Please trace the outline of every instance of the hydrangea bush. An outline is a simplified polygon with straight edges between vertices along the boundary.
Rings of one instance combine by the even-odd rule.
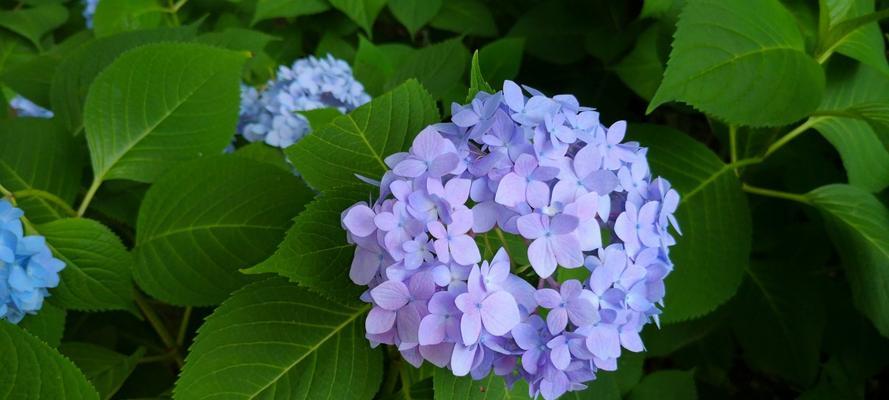
[[[636,142],[624,142],[626,123],[621,121],[607,127],[601,124],[596,109],[581,106],[573,95],[549,97],[531,88],[529,99],[513,81],[505,81],[503,90],[492,94],[480,91],[468,106],[452,105],[452,122],[427,126],[418,134],[409,151],[385,158],[390,170],[383,176],[379,196],[372,204],[361,202],[344,211],[342,221],[356,249],[350,272],[351,281],[370,288],[363,298],[373,304],[365,323],[368,339],[374,344],[382,343],[396,346],[406,360],[418,368],[426,360],[439,367],[448,367],[456,375],[484,379],[493,371],[510,382],[523,377],[530,385],[530,395],[554,400],[567,391],[584,390],[599,370],[614,371],[622,348],[635,352],[645,350],[639,333],[648,322],[657,320],[665,291],[663,280],[673,268],[668,249],[676,243],[668,227],[678,228],[674,215],[680,198],[664,178],[651,178],[645,148]],[[527,256],[538,280],[536,288],[513,272],[511,259],[502,246],[491,260],[483,260],[474,236],[495,230],[521,236],[527,243]],[[556,281],[557,267],[589,269],[589,279]]]
[[[832,399],[889,398],[889,145],[889,68],[885,46],[887,0],[642,0],[320,0],[306,1],[121,0],[0,0],[0,205],[0,396],[16,399],[165,399],[450,400],[779,398]]]

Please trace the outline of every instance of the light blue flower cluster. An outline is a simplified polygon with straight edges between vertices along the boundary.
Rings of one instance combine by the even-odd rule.
[[[44,298],[48,296],[48,288],[56,287],[59,282],[59,272],[65,267],[65,263],[54,257],[46,244],[44,237],[36,235],[25,236],[21,219],[24,213],[4,199],[0,201],[0,317],[14,323],[20,322],[25,314],[34,314],[42,308]]]
[[[82,14],[86,22],[86,27],[92,30],[93,26],[93,19],[99,0],[82,0],[83,5],[84,7],[83,14]]]
[[[18,116],[23,117],[48,118],[52,118],[54,114],[49,110],[43,108],[20,95],[16,95],[9,103],[12,108]]]
[[[595,109],[581,106],[573,95],[548,96],[526,87],[531,96],[509,80],[497,94],[479,93],[469,106],[452,105],[452,122],[428,126],[417,135],[409,152],[393,154],[384,160],[390,168],[380,181],[380,196],[374,203],[358,203],[343,212],[342,223],[356,249],[350,273],[353,282],[370,287],[361,298],[373,305],[364,324],[371,344],[394,344],[408,362],[418,366],[426,360],[457,375],[483,379],[493,372],[511,384],[521,377],[528,382],[531,396],[553,400],[568,391],[583,390],[600,370],[614,371],[623,348],[636,353],[645,349],[639,333],[646,324],[658,321],[665,293],[664,279],[673,269],[668,250],[675,242],[670,230],[679,230],[674,216],[680,197],[665,179],[651,177],[645,148],[634,142],[624,142],[626,122],[603,126]],[[502,247],[491,260],[483,260],[477,239],[494,229],[521,237],[527,244],[527,258],[537,277],[531,283],[512,272],[510,256]],[[584,279],[556,280],[558,268],[585,268]]]
[[[362,105],[370,100],[370,96],[364,91],[364,87],[353,77],[351,69],[346,62],[329,55],[321,59],[311,56],[295,61],[292,67],[280,66],[276,79],[269,81],[264,89],[260,91],[242,84],[240,118],[237,131],[249,142],[263,141],[272,146],[285,148],[295,143],[309,132],[310,127],[307,119],[296,112],[324,108],[335,108],[344,114]]]

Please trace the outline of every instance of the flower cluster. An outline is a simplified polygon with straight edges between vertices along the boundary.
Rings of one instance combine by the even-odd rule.
[[[310,128],[307,119],[296,112],[324,108],[335,108],[344,114],[371,100],[362,85],[353,77],[351,69],[347,63],[329,55],[325,58],[317,58],[312,56],[295,61],[292,67],[281,66],[275,79],[269,82],[262,92],[243,84],[241,90],[241,104],[238,131],[248,142],[263,141],[272,146],[285,148],[293,144],[307,134]]]
[[[36,235],[24,236],[21,218],[24,212],[13,206],[6,200],[0,200],[0,317],[14,323],[20,322],[25,314],[34,314],[42,307],[44,298],[48,295],[47,288],[57,287],[59,280],[59,272],[65,267],[65,263],[54,257],[46,244],[44,237]]]
[[[45,109],[20,95],[16,95],[9,103],[11,108],[15,111],[17,116],[24,117],[47,118],[52,118],[54,114],[52,111]]]
[[[93,19],[99,0],[82,0],[84,8],[82,14],[86,22],[86,27],[92,30],[93,26]]]
[[[668,227],[679,228],[673,216],[680,198],[665,179],[651,177],[646,159],[647,149],[634,142],[623,142],[626,122],[603,126],[595,109],[580,106],[574,96],[560,95],[550,98],[528,87],[529,98],[516,83],[506,81],[503,90],[494,94],[479,93],[469,106],[452,105],[452,122],[429,126],[417,135],[409,152],[391,155],[385,160],[390,169],[380,183],[380,198],[372,204],[358,203],[342,213],[342,224],[357,247],[349,276],[357,284],[370,286],[363,299],[374,304],[366,320],[367,338],[374,344],[395,344],[405,359],[417,366],[426,360],[459,376],[486,377],[492,370],[510,383],[522,377],[529,382],[531,395],[553,400],[568,391],[579,390],[600,370],[613,371],[623,348],[636,353],[644,349],[639,333],[649,321],[657,322],[665,291],[663,280],[672,268],[667,249],[675,243]],[[483,259],[474,237],[496,229],[527,240],[527,257],[539,280],[536,288],[511,271],[509,254],[502,247],[490,261]],[[558,281],[553,277],[558,268],[587,268],[589,279]]]

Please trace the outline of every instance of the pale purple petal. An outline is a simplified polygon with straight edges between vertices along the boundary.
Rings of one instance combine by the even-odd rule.
[[[520,317],[518,307],[514,298],[508,293],[504,291],[499,291],[490,295],[482,302],[481,317],[483,323],[486,330],[493,335],[498,336],[504,335],[517,325],[520,321]]]
[[[503,91],[504,100],[511,110],[518,112],[524,109],[524,96],[520,87],[512,81],[504,80]]]
[[[466,376],[472,368],[475,359],[476,351],[478,347],[477,345],[465,346],[457,342],[454,346],[453,352],[451,358],[451,370],[455,376]]]
[[[553,253],[551,248],[549,245],[547,240],[543,238],[539,238],[532,242],[528,249],[528,257],[531,265],[540,278],[547,278],[552,275],[556,268],[556,257]]]
[[[535,299],[539,305],[545,308],[553,309],[559,306],[562,301],[562,297],[559,292],[553,289],[547,288],[536,290],[534,295]]]
[[[478,340],[481,333],[482,323],[481,315],[477,313],[472,314],[464,314],[462,317],[460,326],[463,343],[468,344],[475,344]]]
[[[371,295],[375,303],[380,307],[387,310],[397,310],[405,306],[410,299],[411,294],[406,285],[402,282],[389,280],[384,282],[371,290]]]
[[[476,242],[470,237],[465,235],[461,235],[453,238],[450,243],[450,247],[451,255],[456,263],[463,265],[470,265],[478,262],[482,259]]]
[[[563,331],[564,331],[567,326],[568,318],[567,311],[561,307],[557,307],[552,309],[547,316],[547,327],[550,333],[554,335],[557,335]]]
[[[418,336],[420,345],[433,345],[441,343],[445,340],[446,334],[446,328],[447,316],[443,315],[429,314],[423,318],[419,326],[419,331]]]
[[[620,356],[620,341],[618,333],[615,328],[606,326],[599,325],[592,328],[587,338],[587,347],[595,356],[603,359],[616,358]]]
[[[426,172],[427,168],[427,164],[423,161],[412,158],[407,158],[398,163],[393,169],[394,173],[400,176],[414,178],[419,176]]]
[[[515,173],[509,173],[501,179],[495,197],[495,201],[500,204],[510,207],[514,207],[519,203],[525,202],[525,197],[527,189],[527,180]]]
[[[347,210],[343,218],[343,225],[354,235],[360,237],[365,237],[373,233],[376,229],[374,222],[375,212],[365,205],[358,205]]]
[[[544,227],[541,216],[537,214],[529,214],[519,217],[516,221],[517,227],[522,236],[527,239],[537,239],[546,233],[546,229]]]
[[[383,309],[379,307],[373,307],[368,314],[365,324],[366,331],[371,334],[381,334],[390,330],[394,326],[396,318],[396,312]]]

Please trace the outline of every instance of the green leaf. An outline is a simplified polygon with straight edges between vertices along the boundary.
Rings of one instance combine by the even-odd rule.
[[[314,195],[292,174],[270,164],[230,155],[204,158],[183,164],[171,170],[155,183],[146,195],[139,213],[136,242],[133,252],[135,258],[134,279],[151,296],[171,304],[200,306],[218,304],[233,291],[256,279],[239,273],[237,269],[249,267],[271,255],[293,218]]]
[[[839,152],[851,184],[872,192],[878,192],[889,186],[889,152],[878,136],[876,129],[883,129],[884,121],[889,120],[889,76],[867,65],[859,64],[852,65],[832,63],[829,73],[830,78],[824,98],[818,112],[824,116],[816,117],[813,127],[819,131]]]
[[[525,39],[525,48],[528,53],[546,62],[558,64],[568,64],[579,61],[585,57],[584,35],[590,31],[588,7],[578,7],[576,3],[569,4],[568,2],[551,0],[539,3],[525,12],[516,22],[507,35],[511,37],[520,37]]]
[[[247,51],[255,53],[261,52],[270,42],[282,40],[279,37],[270,35],[260,31],[241,28],[230,28],[223,31],[211,32],[200,35],[197,39],[198,42],[221,47],[232,50]]]
[[[305,289],[279,279],[271,279],[250,285],[238,291],[215,311],[200,328],[174,392],[175,399],[190,399],[212,397],[235,397],[244,399],[273,398],[304,399],[371,400],[381,383],[383,364],[380,350],[371,348],[364,336],[364,317],[370,306],[349,307],[328,301]]]
[[[331,8],[325,0],[257,0],[256,7],[251,24],[254,25],[260,21],[273,18],[290,17],[315,14],[323,12]]]
[[[415,81],[409,81],[346,115],[336,118],[328,125],[306,137],[285,151],[292,163],[310,186],[320,191],[341,186],[359,183],[356,174],[373,179],[379,179],[388,168],[383,159],[393,153],[406,150],[416,134],[427,125],[438,121],[439,117],[435,102],[422,86]]]
[[[270,164],[275,166],[286,172],[290,173],[293,171],[293,167],[286,162],[286,157],[281,149],[276,147],[270,146],[263,142],[253,142],[237,149],[234,153],[234,155]]]
[[[247,57],[243,54],[204,45],[163,43],[147,45],[124,54],[98,76],[91,86],[87,98],[84,119],[94,175],[94,187],[103,180],[116,179],[129,179],[144,182],[152,182],[168,168],[182,161],[208,154],[219,154],[229,143],[236,126],[239,103],[239,84],[241,68]]]
[[[845,0],[841,1],[827,1],[829,20],[829,27],[825,35],[821,38],[818,51],[820,62],[824,62],[834,51],[856,59],[884,73],[889,73],[889,64],[886,59],[884,40],[881,30],[877,21],[889,16],[889,10],[883,10],[874,14],[875,7],[874,0]]]
[[[48,4],[31,8],[27,8],[9,11],[0,11],[0,26],[25,37],[33,43],[38,49],[41,48],[40,39],[49,32],[62,25],[68,19],[68,12],[66,8],[57,4]]]
[[[72,204],[79,189],[82,172],[82,157],[78,145],[70,134],[52,120],[29,118],[15,118],[0,123],[0,184],[17,195],[18,206],[24,211],[29,219],[38,224],[65,217],[67,212],[59,205],[48,199],[55,197],[67,205]]]
[[[360,35],[358,47],[353,65],[353,69],[355,77],[358,81],[362,83],[368,93],[372,96],[377,96],[383,93],[384,87],[392,76],[395,70],[395,65],[394,60],[390,59],[384,51]]]
[[[821,187],[810,192],[806,196],[823,214],[829,226],[828,231],[845,266],[846,274],[856,305],[874,324],[883,336],[889,337],[889,267],[889,210],[873,195],[861,189],[847,185],[835,184]]]
[[[467,98],[467,103],[472,101],[479,91],[490,93],[493,93],[494,91],[484,78],[479,61],[479,53],[477,50],[472,57],[470,73],[470,86]]]
[[[435,28],[453,32],[460,34],[484,37],[493,37],[498,35],[498,30],[492,14],[488,7],[485,3],[478,0],[449,0],[445,1],[439,13],[431,20],[430,25]]]
[[[351,64],[354,59],[356,52],[356,50],[354,46],[338,34],[333,32],[327,32],[322,37],[315,50],[315,55],[318,57],[325,57],[329,54],[336,58],[343,60]]]
[[[715,312],[711,313],[704,317],[678,323],[671,324],[663,326],[658,329],[649,327],[643,330],[642,337],[646,347],[645,355],[648,357],[665,357],[701,339],[713,331],[715,327],[722,323],[724,314],[721,308]]]
[[[678,370],[661,370],[646,376],[630,394],[628,400],[668,400],[672,399],[679,400],[693,400],[697,398],[697,391],[692,373]]]
[[[98,395],[81,371],[76,368],[74,364],[44,342],[28,333],[21,328],[5,321],[0,321],[0,351],[3,355],[0,359],[0,367],[3,371],[3,377],[0,381],[0,395],[5,398],[40,399],[75,399],[80,400],[99,399]]]
[[[96,76],[123,53],[136,47],[150,43],[166,41],[185,41],[190,39],[195,35],[192,28],[159,29],[130,32],[96,40],[84,45],[62,60],[52,81],[50,96],[51,103],[56,119],[60,120],[69,132],[79,132],[83,127],[83,118],[84,106],[88,90]]]
[[[593,381],[586,383],[588,387],[585,390],[569,392],[564,395],[560,398],[570,400],[622,400],[621,392],[614,372],[599,372]]]
[[[506,386],[504,378],[492,373],[482,380],[475,380],[468,376],[460,377],[454,376],[451,371],[443,368],[436,368],[433,379],[434,385],[434,400],[496,400],[529,399],[527,383],[523,380],[518,381],[511,391]]]
[[[353,244],[347,243],[341,223],[341,213],[357,202],[369,198],[375,188],[369,186],[340,188],[327,190],[306,206],[305,210],[296,217],[285,238],[271,257],[259,264],[243,271],[248,274],[267,273],[276,273],[300,284],[347,304],[354,303],[365,289],[352,283],[348,276],[355,249]]]
[[[826,323],[825,306],[820,293],[819,283],[807,265],[803,268],[798,263],[782,262],[752,263],[747,270],[748,279],[739,292],[737,302],[732,313],[732,327],[748,364],[761,371],[779,376],[806,388],[813,383],[820,369],[821,337]]]
[[[791,14],[776,0],[703,0],[688,3],[681,14],[663,81],[654,96],[648,108],[649,113],[662,104],[672,100],[678,100],[729,123],[751,126],[776,126],[789,124],[805,116],[816,108],[820,101],[824,87],[824,74],[819,64],[805,53],[804,41]]]
[[[614,68],[621,80],[638,95],[644,99],[650,100],[657,90],[664,72],[664,63],[660,56],[658,48],[660,31],[660,26],[654,25],[644,31],[638,36],[635,46]]]
[[[751,219],[746,197],[741,190],[740,183],[730,167],[705,146],[677,130],[651,125],[632,125],[628,130],[632,138],[649,148],[648,156],[653,174],[667,179],[680,194],[681,200],[676,216],[682,231],[682,236],[676,235],[677,245],[671,249],[670,256],[675,265],[674,271],[667,277],[664,313],[661,320],[667,323],[691,319],[708,313],[732,297],[741,283],[751,250]],[[713,268],[714,260],[718,260],[719,268]]]
[[[455,38],[413,51],[403,62],[398,63],[396,70],[386,87],[391,88],[411,78],[416,78],[437,99],[445,97],[451,89],[462,81],[469,57],[468,51],[462,44],[460,38]]]
[[[379,13],[386,4],[388,0],[328,0],[333,7],[342,12],[363,29],[368,35],[372,35],[372,31],[373,25]]]
[[[316,109],[297,112],[308,120],[311,131],[319,130],[330,123],[338,117],[343,115],[337,108],[320,108]]]
[[[132,355],[127,356],[94,344],[78,342],[65,342],[58,350],[73,361],[83,372],[99,393],[101,399],[110,399],[120,388],[136,367],[139,361],[145,353],[145,349],[140,347]]]
[[[518,75],[521,65],[524,47],[524,39],[520,38],[502,38],[487,44],[480,49],[479,53],[481,68],[488,80],[498,87],[502,86],[502,81],[514,79]]]
[[[69,37],[62,43],[52,48],[48,51],[40,55],[32,57],[28,60],[5,69],[0,76],[3,83],[17,93],[45,108],[50,108],[50,93],[52,80],[59,64],[63,58],[90,40],[92,36],[87,32],[80,32]]]
[[[37,231],[46,238],[48,245],[56,257],[65,262],[67,266],[60,272],[61,282],[59,286],[51,291],[53,300],[67,309],[91,311],[96,310],[123,310],[132,308],[132,295],[131,268],[133,261],[132,257],[115,234],[102,224],[93,220],[81,218],[67,218],[37,226]]]
[[[128,0],[126,1],[104,1],[98,2],[93,19],[95,33],[97,37],[103,37],[126,31],[158,27],[161,23],[165,10],[159,4],[157,0]]]
[[[442,0],[388,0],[388,6],[394,17],[406,27],[411,35],[414,36],[418,30],[428,23],[434,17],[438,14],[442,7]]]
[[[19,325],[22,328],[43,341],[51,347],[58,347],[64,332],[66,315],[65,310],[55,306],[46,300],[43,305],[36,315],[26,315]]]

